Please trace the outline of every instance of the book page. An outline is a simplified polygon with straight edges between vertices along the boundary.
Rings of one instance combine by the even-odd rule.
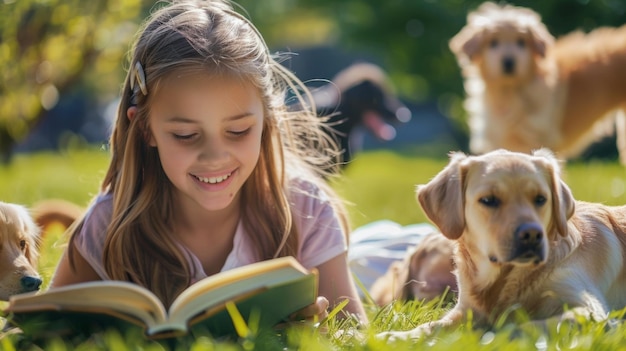
[[[166,311],[159,299],[148,290],[135,284],[121,281],[93,281],[49,289],[44,292],[30,293],[11,296],[7,312],[27,312],[41,310],[88,310],[108,308],[126,314],[132,315],[145,322],[147,326],[153,326],[164,321],[166,317]]]

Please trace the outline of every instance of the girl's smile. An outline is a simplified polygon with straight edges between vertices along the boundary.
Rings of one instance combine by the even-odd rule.
[[[219,191],[224,189],[228,187],[232,183],[233,177],[236,174],[237,170],[233,170],[225,174],[217,176],[203,176],[194,174],[190,174],[192,178],[198,181],[199,185],[203,190],[214,191]]]

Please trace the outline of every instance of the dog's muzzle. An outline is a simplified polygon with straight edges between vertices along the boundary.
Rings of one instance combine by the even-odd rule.
[[[529,263],[538,264],[545,260],[544,234],[542,226],[536,223],[530,222],[532,223],[523,223],[515,230],[514,235],[512,249],[508,261],[514,263]]]

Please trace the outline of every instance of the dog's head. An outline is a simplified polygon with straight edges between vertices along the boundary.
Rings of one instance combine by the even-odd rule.
[[[392,262],[384,275],[379,277],[370,288],[370,295],[379,305],[383,306],[394,300],[431,300],[441,296],[448,288],[448,294],[444,297],[447,301],[455,297],[458,291],[453,254],[455,243],[439,233],[433,232],[424,237],[418,244],[407,251],[405,257],[401,260]]]
[[[461,68],[470,66],[479,68],[481,77],[486,80],[513,83],[526,80],[533,76],[539,67],[538,61],[545,57],[549,48],[554,43],[554,38],[549,32],[537,13],[527,8],[508,5],[498,5],[490,2],[486,2],[468,14],[466,26],[450,40],[449,47],[456,56]]]
[[[401,298],[406,299],[431,300],[443,294],[448,289],[449,291],[447,297],[453,297],[458,292],[456,277],[454,273],[455,268],[454,264],[453,255],[454,249],[453,242],[442,235],[438,233],[432,233],[424,238],[410,255],[405,269],[406,273],[402,271],[400,275],[404,278],[404,284]]]
[[[433,221],[448,238],[460,240],[467,246],[471,246],[482,257],[496,264],[537,264],[545,262],[549,252],[549,242],[567,234],[567,221],[574,213],[574,200],[570,190],[560,177],[560,163],[549,150],[541,149],[531,155],[500,150],[493,151],[480,156],[467,156],[461,153],[452,154],[449,164],[427,184],[418,187],[417,198],[427,216]]]
[[[343,124],[335,126],[339,130],[349,133],[349,130],[359,125],[363,125],[381,140],[392,140],[395,136],[394,124],[408,122],[411,118],[411,112],[394,94],[387,75],[379,66],[369,63],[355,63],[339,72],[332,80],[334,86],[339,92],[339,101],[335,101],[338,105],[336,109],[340,114],[339,118]]]
[[[38,290],[41,285],[42,281],[37,271],[38,245],[40,230],[25,207],[14,204],[0,202],[0,300],[7,300],[11,295]]]

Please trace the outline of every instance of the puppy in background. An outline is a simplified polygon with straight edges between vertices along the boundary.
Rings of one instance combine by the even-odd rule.
[[[587,34],[576,32],[555,40],[541,20],[540,15],[528,8],[486,2],[468,14],[466,26],[450,40],[449,45],[462,70],[466,95],[465,108],[468,113],[470,134],[470,152],[480,154],[500,148],[527,153],[545,146],[566,159],[577,157],[594,141],[616,129],[618,149],[622,163],[626,165],[626,126],[624,114],[626,107],[626,25],[618,28],[599,28]]]
[[[387,141],[394,139],[396,135],[395,124],[410,122],[411,112],[396,96],[393,92],[392,86],[386,73],[378,65],[363,62],[353,64],[342,70],[333,78],[332,82],[312,91],[319,116],[330,116],[326,122],[330,134],[337,142],[343,151],[341,163],[345,166],[355,154],[361,150],[363,137],[362,130],[367,130],[380,140]]]
[[[447,238],[456,241],[455,261],[457,268],[459,294],[457,304],[439,320],[423,324],[409,331],[382,333],[379,337],[416,338],[430,334],[437,328],[454,326],[464,321],[468,311],[472,312],[474,325],[491,326],[515,307],[525,311],[534,325],[545,328],[548,319],[575,323],[578,317],[600,322],[607,321],[610,311],[626,308],[626,206],[608,206],[575,200],[569,188],[561,178],[560,163],[548,149],[542,149],[531,154],[498,150],[478,156],[467,156],[461,153],[452,154],[448,165],[428,183],[418,188],[417,198],[427,216]]]
[[[32,206],[31,211],[33,217],[38,226],[42,229],[42,233],[44,233],[48,230],[50,226],[57,224],[61,226],[64,230],[70,227],[75,220],[82,215],[84,209],[74,203],[61,199],[46,199],[37,202]]]
[[[454,241],[448,239],[440,233],[430,233],[412,249],[408,251],[406,257],[401,261],[397,261],[392,263],[386,273],[375,281],[370,290],[370,296],[380,306],[384,306],[395,300],[405,301],[410,300],[431,300],[441,296],[447,291],[446,298],[456,298],[457,284],[453,259]]]
[[[0,300],[6,301],[12,295],[39,290],[42,280],[37,270],[38,250],[40,230],[25,207],[15,204],[0,202]]]

